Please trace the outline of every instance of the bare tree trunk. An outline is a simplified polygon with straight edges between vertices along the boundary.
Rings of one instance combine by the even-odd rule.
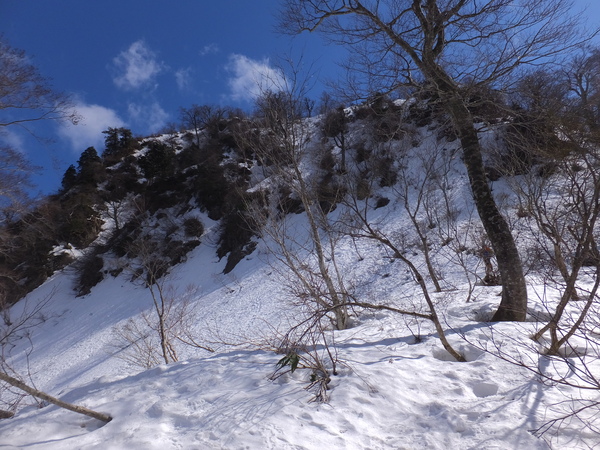
[[[161,352],[162,357],[166,365],[167,364],[178,361],[176,355],[170,344],[169,338],[167,334],[165,320],[166,315],[165,306],[165,298],[161,286],[157,283],[161,282],[158,280],[154,280],[157,284],[158,293],[158,298],[154,291],[154,287],[151,283],[147,288],[150,290],[154,305],[158,320],[158,332],[160,340]]]
[[[467,106],[467,102],[461,96],[460,87],[455,83],[444,69],[436,63],[434,55],[425,52],[421,68],[427,79],[433,82],[441,99],[441,105],[449,116],[460,141],[471,190],[478,213],[496,256],[501,279],[502,291],[502,298],[498,309],[492,318],[492,321],[525,321],[527,312],[527,289],[521,261],[517,247],[507,222],[500,212],[496,204],[485,172],[480,141],[473,117]]]
[[[501,278],[502,290],[502,299],[498,309],[491,321],[525,321],[527,311],[527,290],[520,257],[513,237],[507,222],[498,209],[486,176],[478,134],[473,122],[473,118],[463,101],[459,98],[458,93],[453,93],[449,99],[444,103],[444,107],[450,116],[461,143],[465,165],[468,173],[471,190],[479,216],[495,253]]]
[[[294,165],[294,171],[300,188],[298,193],[305,208],[311,232],[312,240],[317,257],[319,272],[326,285],[334,311],[336,320],[336,327],[339,331],[348,328],[348,313],[345,304],[347,302],[339,297],[345,297],[345,289],[341,283],[337,283],[341,289],[336,289],[336,287],[327,265],[323,244],[319,231],[318,222],[313,210],[313,208],[318,208],[321,216],[325,216],[318,205],[314,206],[307,186],[302,174],[299,169],[298,165]],[[334,251],[330,253],[330,258],[335,261]],[[334,266],[334,271],[339,273]],[[337,280],[341,281],[340,276]]]
[[[41,399],[60,407],[77,413],[82,414],[107,423],[111,421],[112,417],[106,414],[97,412],[87,408],[69,403],[61,400],[29,386],[17,379],[12,377],[1,371],[0,372],[0,380],[5,382],[33,396]]]

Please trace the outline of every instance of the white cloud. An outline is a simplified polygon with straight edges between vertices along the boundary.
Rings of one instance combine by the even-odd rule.
[[[250,101],[258,97],[262,93],[268,90],[279,91],[285,86],[285,80],[281,73],[269,65],[269,60],[266,58],[260,61],[251,59],[243,55],[234,54],[229,57],[229,62],[226,68],[233,76],[229,78],[228,83],[230,90],[230,98],[235,101]]]
[[[113,59],[113,69],[116,74],[112,80],[119,88],[127,90],[139,89],[154,83],[156,77],[165,67],[164,63],[157,60],[156,55],[153,51],[149,49],[143,40],[138,40],[130,45],[126,51],[121,52],[118,56]]]
[[[59,126],[59,135],[70,142],[74,152],[79,153],[91,146],[93,146],[99,149],[104,147],[104,136],[101,132],[111,127],[120,127],[125,126],[125,122],[120,118],[114,110],[99,105],[79,103],[76,106],[77,113],[82,117],[79,123],[75,125],[68,123],[61,123]]]
[[[220,50],[219,46],[215,43],[212,43],[205,45],[199,52],[201,56],[205,56],[205,55],[218,53]]]
[[[150,104],[140,104],[130,103],[128,106],[128,111],[131,121],[139,125],[137,128],[143,130],[149,133],[157,132],[166,125],[169,115],[157,102]]]

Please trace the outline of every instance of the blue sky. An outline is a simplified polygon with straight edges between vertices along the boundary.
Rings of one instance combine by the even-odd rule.
[[[77,110],[85,119],[77,126],[40,125],[34,132],[52,141],[37,139],[20,130],[11,130],[4,138],[25,152],[33,162],[44,168],[35,181],[46,194],[56,191],[66,167],[77,160],[81,152],[93,144],[100,151],[103,145],[102,129],[125,125],[137,135],[146,135],[160,130],[169,122],[178,123],[179,108],[199,104],[218,104],[251,108],[256,73],[270,73],[280,57],[291,54],[298,62],[301,55],[306,67],[310,66],[315,85],[313,93],[316,99],[324,89],[324,80],[336,77],[336,62],[343,59],[343,49],[325,45],[319,36],[306,34],[292,39],[274,32],[275,16],[279,2],[275,0],[224,0],[220,2],[205,0],[178,0],[171,2],[156,0],[105,0],[101,1],[63,0],[0,0],[0,31],[13,47],[23,49],[44,76],[51,78],[54,88],[74,96]],[[588,16],[591,24],[600,22],[600,0],[576,0],[577,5],[589,4]]]
[[[289,54],[307,66],[311,65],[314,79],[323,79],[335,72],[334,60],[343,53],[341,49],[325,45],[319,37],[306,35],[293,39],[274,32],[275,16],[278,5],[277,0],[228,0],[220,2],[195,0],[160,1],[156,0],[106,0],[95,2],[78,0],[42,1],[0,0],[0,31],[12,47],[23,49],[44,76],[51,78],[54,88],[74,95],[77,110],[85,119],[77,126],[38,125],[35,133],[54,142],[41,141],[20,130],[11,129],[5,138],[23,149],[36,164],[43,166],[43,174],[35,179],[47,193],[57,189],[65,169],[89,146],[94,145],[100,151],[103,145],[102,131],[111,126],[127,126],[138,136],[160,131],[168,122],[179,122],[179,108],[199,104],[219,104],[251,108],[256,73],[269,73],[283,56]],[[316,98],[325,87],[318,82],[313,89]]]

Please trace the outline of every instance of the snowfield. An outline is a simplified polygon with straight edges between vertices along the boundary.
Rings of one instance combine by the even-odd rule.
[[[120,278],[105,280],[84,298],[75,298],[70,289],[69,273],[58,274],[30,296],[30,302],[55,291],[45,311],[46,321],[33,331],[34,348],[29,360],[36,386],[65,400],[113,415],[108,425],[50,405],[25,407],[12,419],[0,421],[0,448],[79,449],[228,449],[544,449],[552,447],[531,433],[552,415],[552,406],[569,394],[540,384],[534,375],[471,346],[450,331],[451,342],[468,357],[466,363],[452,362],[426,322],[421,324],[422,341],[418,343],[402,317],[389,313],[365,313],[353,328],[335,333],[339,362],[338,375],[332,376],[329,404],[311,402],[311,393],[305,390],[310,372],[301,370],[270,380],[281,355],[251,347],[250,341],[240,348],[223,346],[217,354],[201,353],[184,361],[139,372],[125,364],[114,347],[113,327],[149,306],[148,292]],[[196,299],[207,325],[222,323],[221,331],[229,337],[253,337],[258,341],[277,320],[290,314],[280,310],[286,295],[269,266],[257,257],[243,262],[238,268],[242,276],[215,275],[222,266],[199,247],[187,263],[177,268],[178,284],[200,279],[204,294]],[[496,307],[499,288],[480,287],[477,302],[463,303],[458,292],[446,309],[447,323],[475,341],[487,339],[491,331],[489,324],[468,320]],[[580,448],[583,442],[593,446],[598,436],[585,436],[567,427],[558,437],[545,435],[559,449]],[[523,335],[523,328],[533,324],[494,324],[496,334]],[[16,357],[15,367],[24,367],[24,359]],[[385,284],[373,292],[385,292]]]
[[[578,449],[600,447],[600,435],[591,433],[574,417],[541,435],[536,431],[547,422],[570,412],[581,398],[598,399],[598,391],[583,392],[571,387],[545,384],[532,372],[483,350],[499,350],[549,371],[560,370],[538,354],[529,336],[537,326],[536,322],[487,324],[500,301],[500,288],[466,284],[464,272],[449,249],[438,246],[436,256],[443,289],[439,294],[431,291],[451,344],[466,356],[467,362],[455,362],[442,346],[431,323],[385,311],[354,311],[350,329],[325,332],[337,363],[329,385],[327,404],[314,401],[310,370],[300,368],[292,373],[275,372],[282,355],[273,351],[290,326],[302,320],[306,313],[290,292],[291,275],[268,252],[264,241],[229,274],[222,274],[226,261],[215,258],[216,224],[198,212],[207,228],[200,244],[184,262],[174,267],[166,282],[181,297],[188,291],[195,340],[215,351],[180,346],[177,363],[145,369],[130,364],[132,346],[117,337],[125,325],[153,311],[149,290],[132,282],[126,271],[115,277],[108,276],[85,297],[74,297],[74,272],[69,268],[55,275],[11,310],[13,320],[32,310],[40,302],[44,303],[40,322],[10,348],[9,364],[38,388],[64,400],[112,415],[108,424],[26,398],[13,418],[0,421],[0,449],[86,450],[247,449],[491,450]],[[336,242],[337,262],[344,267],[345,280],[359,300],[388,305],[412,305],[423,312],[422,294],[405,266],[378,243],[345,238]],[[373,210],[369,218],[384,231],[411,229],[399,202],[391,201],[387,206]],[[538,317],[546,311],[539,299],[553,297],[532,275],[530,279],[530,315]],[[303,214],[289,216],[289,228],[294,230],[299,253],[308,231]],[[463,171],[457,169],[456,182],[446,187],[452,198],[469,204]],[[475,255],[467,263],[483,277],[483,265]],[[469,227],[473,208],[462,211],[462,226]],[[493,186],[498,197],[508,191],[500,181]],[[426,270],[417,251],[412,256],[421,270]],[[593,423],[597,409],[582,416]],[[527,241],[514,222],[519,242]],[[316,351],[323,356],[328,350],[319,344]],[[382,189],[380,195],[394,196]]]

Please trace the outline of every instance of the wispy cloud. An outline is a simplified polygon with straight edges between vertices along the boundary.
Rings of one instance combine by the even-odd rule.
[[[192,81],[192,68],[186,68],[184,69],[180,69],[174,72],[176,82],[178,87],[180,91],[188,91],[191,89]]]
[[[6,129],[0,129],[0,144],[8,146],[16,151],[23,152],[25,143],[24,142],[23,136],[12,130]]]
[[[78,154],[88,147],[93,146],[97,148],[102,148],[104,144],[104,135],[101,133],[109,127],[120,127],[125,126],[125,123],[114,110],[95,104],[86,104],[81,102],[76,105],[76,109],[82,118],[76,126],[69,123],[60,123],[58,132],[60,136],[70,142],[73,151]]]
[[[112,67],[115,74],[113,78],[114,83],[120,88],[126,90],[134,90],[154,84],[157,75],[165,68],[165,64],[157,59],[156,54],[147,46],[143,40],[138,40],[130,45],[128,49],[122,52],[112,60]]]
[[[204,56],[210,54],[215,54],[219,52],[220,50],[219,45],[215,43],[212,43],[205,45],[199,52],[201,56]]]
[[[150,133],[156,132],[165,126],[169,118],[169,114],[162,108],[158,102],[154,102],[150,104],[144,104],[130,103],[128,106],[128,113],[131,121],[138,125],[136,128],[144,131]]]
[[[281,90],[285,84],[285,80],[281,72],[270,66],[268,59],[258,60],[254,60],[243,55],[234,54],[229,57],[229,62],[226,68],[232,75],[228,81],[230,92],[229,97],[235,101],[251,101],[259,96],[264,92],[268,90]]]

